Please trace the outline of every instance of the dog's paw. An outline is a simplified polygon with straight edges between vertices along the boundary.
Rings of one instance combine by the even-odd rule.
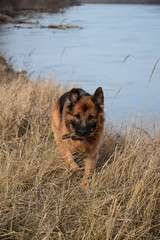
[[[79,173],[79,169],[78,165],[74,163],[75,164],[71,164],[69,168],[69,171],[74,174],[78,174]]]
[[[80,182],[80,188],[82,192],[83,190],[83,193],[86,189],[88,185],[88,181],[84,180],[86,181],[82,180],[81,184]]]

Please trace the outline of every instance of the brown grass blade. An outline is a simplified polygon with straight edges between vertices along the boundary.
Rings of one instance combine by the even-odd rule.
[[[155,71],[156,67],[160,60],[160,57],[156,62],[154,66],[150,75],[150,77],[148,83],[149,85],[152,79],[152,77]]]

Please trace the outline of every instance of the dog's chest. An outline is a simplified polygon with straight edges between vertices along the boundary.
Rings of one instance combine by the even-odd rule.
[[[93,141],[89,141],[85,140],[85,141],[74,140],[68,139],[70,140],[66,140],[66,144],[68,149],[69,149],[72,154],[77,153],[82,156],[82,155],[85,156],[95,154],[93,153],[97,152],[98,142],[94,140]]]

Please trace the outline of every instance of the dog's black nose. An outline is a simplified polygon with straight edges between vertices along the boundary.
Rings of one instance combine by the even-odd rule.
[[[78,129],[78,135],[81,136],[85,136],[89,135],[88,130],[85,128],[82,128]]]

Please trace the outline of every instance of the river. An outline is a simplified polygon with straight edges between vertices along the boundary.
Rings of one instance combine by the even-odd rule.
[[[122,120],[126,118],[134,116],[136,118],[149,118],[155,115],[159,118],[160,108],[160,62],[157,61],[160,57],[160,6],[154,5],[117,5],[89,4],[80,6],[70,7],[64,12],[54,14],[44,13],[35,14],[33,21],[37,20],[39,24],[21,24],[22,29],[14,27],[15,24],[0,25],[0,52],[8,58],[12,57],[13,67],[17,70],[27,69],[32,78],[38,75],[48,77],[52,77],[54,82],[60,82],[67,86],[75,85],[83,88],[91,93],[99,86],[103,87],[105,98],[105,109],[107,117],[113,120],[118,119]],[[47,26],[51,24],[62,24],[75,24],[80,26],[84,29],[75,28],[62,30],[58,29],[41,28],[41,26]]]

